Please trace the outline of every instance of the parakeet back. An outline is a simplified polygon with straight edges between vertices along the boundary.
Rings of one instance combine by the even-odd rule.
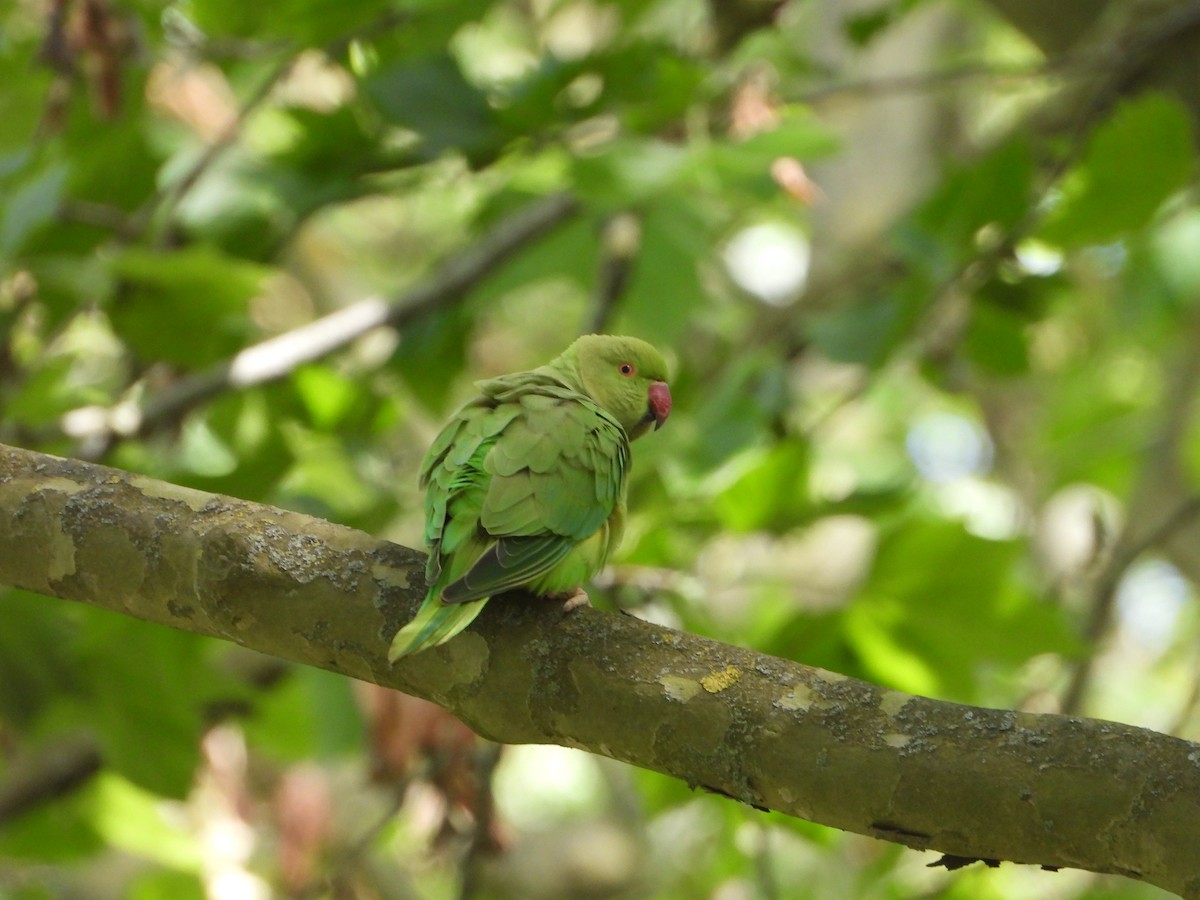
[[[415,619],[397,633],[388,656],[392,659],[446,641],[470,624],[490,596],[520,587],[538,595],[567,597],[600,569],[619,540],[623,525],[630,437],[664,421],[671,405],[662,360],[653,348],[635,339],[588,335],[547,366],[478,383],[480,394],[453,417],[431,445],[420,470],[425,493],[428,594]],[[625,385],[636,377],[645,383]]]

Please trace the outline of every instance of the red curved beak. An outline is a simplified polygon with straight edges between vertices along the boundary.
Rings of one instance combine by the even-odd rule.
[[[671,412],[672,400],[668,385],[664,382],[652,382],[648,389],[649,410],[655,422],[655,430],[660,429]]]

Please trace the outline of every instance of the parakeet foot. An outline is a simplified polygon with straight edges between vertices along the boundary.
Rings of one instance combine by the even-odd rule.
[[[591,605],[587,592],[581,588],[577,588],[573,593],[563,599],[563,604],[562,608],[564,615],[582,607],[587,607]]]

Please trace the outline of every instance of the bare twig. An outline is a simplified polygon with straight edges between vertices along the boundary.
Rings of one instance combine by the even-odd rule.
[[[0,823],[11,820],[34,808],[74,791],[99,771],[101,764],[101,752],[96,739],[88,733],[75,733],[42,748],[35,754],[20,757],[8,767],[7,776],[0,786]]]
[[[276,86],[290,71],[295,58],[291,51],[285,53],[214,139],[179,178],[152,195],[148,200],[131,218],[124,232],[129,237],[145,234],[154,222],[158,220],[158,237],[151,242],[161,246],[170,239],[172,222],[178,207],[213,164],[237,141],[247,121],[267,100]]]
[[[161,245],[170,238],[172,221],[180,204],[214,163],[238,140],[247,121],[270,97],[276,86],[289,74],[301,48],[289,47],[281,53],[279,58],[253,92],[240,107],[237,112],[182,176],[152,196],[133,218],[129,231],[134,234],[143,234],[155,221],[159,222],[157,243]],[[354,40],[390,29],[410,19],[409,13],[396,11],[382,16],[374,22],[332,40],[323,48],[326,56],[339,57]]]
[[[496,767],[500,760],[502,745],[488,741],[481,741],[475,750],[475,789],[471,836],[461,863],[462,875],[458,900],[470,900],[479,894],[483,858],[494,846],[494,837],[492,830],[495,817],[494,798],[492,783]]]
[[[601,333],[606,331],[619,300],[626,290],[641,245],[642,233],[641,221],[632,212],[622,212],[611,217],[605,222],[601,238],[601,256],[593,290],[593,309],[584,333]]]
[[[338,887],[350,876],[361,861],[369,852],[381,834],[394,820],[404,803],[407,783],[402,783],[393,789],[384,810],[376,816],[361,833],[357,834],[349,843],[338,851],[325,867],[328,874],[323,878],[317,879],[309,886],[293,895],[293,900],[312,900],[317,897],[344,896]]]
[[[938,70],[831,83],[810,89],[789,98],[791,102],[814,104],[830,99],[851,96],[879,96],[926,91],[932,88],[955,85],[967,81],[985,80],[994,81],[1021,81],[1047,77],[1058,74],[1082,62],[1074,57],[1063,57],[1058,59],[1034,65],[1008,67],[980,64],[973,64]],[[1088,73],[1081,71],[1080,76]]]
[[[1128,538],[1128,530],[1118,538],[1109,563],[1098,577],[1084,633],[1088,648],[1073,671],[1062,701],[1062,712],[1069,714],[1080,712],[1090,683],[1100,643],[1111,627],[1118,587],[1127,570],[1143,553],[1162,544],[1181,529],[1195,522],[1200,515],[1200,496],[1194,496],[1185,500],[1155,527],[1135,540]]]
[[[1188,698],[1182,706],[1169,732],[1182,737],[1189,728],[1191,722],[1200,706],[1200,675],[1193,682]]]
[[[1141,473],[1128,503],[1128,521],[1116,539],[1110,561],[1098,577],[1092,593],[1092,605],[1084,632],[1089,645],[1085,656],[1078,662],[1064,696],[1063,711],[1069,713],[1081,710],[1100,642],[1111,626],[1117,588],[1126,570],[1147,550],[1160,546],[1200,516],[1200,494],[1185,499],[1163,518],[1156,521],[1153,517],[1158,506],[1156,487],[1178,469],[1179,448],[1193,417],[1196,389],[1200,382],[1200,351],[1196,350],[1200,336],[1200,317],[1194,317],[1182,340],[1182,357],[1171,377],[1161,407],[1157,432],[1148,445],[1141,466]]]

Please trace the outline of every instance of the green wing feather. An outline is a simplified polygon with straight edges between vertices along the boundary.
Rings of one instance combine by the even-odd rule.
[[[448,640],[470,624],[490,596],[520,587],[551,594],[575,588],[598,569],[619,534],[607,524],[622,511],[629,460],[628,438],[619,424],[584,395],[543,374],[532,371],[480,383],[483,395],[462,409],[434,441],[421,467],[421,481],[425,488],[426,538],[430,551],[426,574],[430,589],[416,617],[395,635],[388,658],[393,659]],[[598,553],[574,559],[571,552],[598,532],[604,537]]]

